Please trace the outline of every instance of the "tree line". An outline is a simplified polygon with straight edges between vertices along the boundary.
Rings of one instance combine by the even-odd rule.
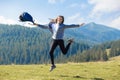
[[[82,52],[80,52],[78,51],[74,56],[70,57],[69,57],[68,61],[77,62],[82,62],[97,61],[105,61],[110,60],[108,59],[112,57],[119,56],[120,54],[120,40],[116,40],[118,41],[113,41],[104,43],[97,45],[94,46],[90,49],[86,50]]]
[[[2,25],[1,23],[0,28],[0,64],[44,64],[42,63],[46,64],[50,62],[49,52],[51,40],[51,35],[49,31],[47,30],[42,29],[37,27],[38,28],[30,28],[18,25]],[[100,60],[105,61],[109,59],[109,57],[117,56],[120,55],[120,50],[119,45],[120,47],[120,43],[119,39],[118,41],[109,42],[99,45],[92,46],[88,43],[84,41],[80,40],[77,40],[77,42],[75,41],[70,48],[67,55],[63,55],[59,49],[59,46],[55,51],[55,61],[59,63],[69,62],[70,61],[75,62],[92,61],[98,61]],[[65,44],[67,43],[67,39],[65,37]],[[109,53],[106,51],[107,49],[109,52]]]
[[[0,28],[0,64],[34,64],[49,63],[50,58],[49,55],[50,44],[52,39],[51,38],[51,32],[50,34],[49,30],[45,30],[37,27],[38,28],[30,28],[18,25],[2,25],[1,23]],[[79,51],[81,52],[86,49],[89,49],[89,45],[87,43],[81,42],[83,43],[75,42],[74,45],[71,46],[71,48],[68,53],[70,53],[65,57],[73,56],[71,55],[76,54],[77,51]],[[55,54],[55,58],[58,58],[58,56],[62,55],[59,49],[60,48],[57,48],[54,54]],[[65,44],[67,43],[67,39],[65,39]],[[84,45],[84,48],[80,48],[83,47]]]

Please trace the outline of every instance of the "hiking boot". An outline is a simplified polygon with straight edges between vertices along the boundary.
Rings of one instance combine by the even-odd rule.
[[[56,67],[57,66],[53,65],[50,67],[50,72],[54,70]]]

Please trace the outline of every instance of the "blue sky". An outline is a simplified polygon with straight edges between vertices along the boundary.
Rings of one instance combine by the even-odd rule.
[[[55,18],[59,15],[63,15],[65,18],[65,23],[68,24],[78,23],[78,24],[83,22],[85,23],[94,22],[96,23],[105,25],[119,29],[120,29],[120,0],[0,0],[0,23],[9,24],[18,24],[21,22],[18,22],[18,16],[23,12],[27,12],[31,14],[35,20],[37,22],[43,24],[47,24],[49,22],[48,18]]]

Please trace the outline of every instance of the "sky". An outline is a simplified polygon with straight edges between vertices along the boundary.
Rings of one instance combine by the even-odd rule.
[[[78,24],[83,23],[83,22],[87,24],[87,23],[94,22],[98,24],[102,24],[108,26],[118,29],[120,29],[120,0],[0,0],[0,23],[5,24],[24,24],[18,21],[20,16],[19,15],[24,12],[27,12],[32,15],[35,21],[36,22],[40,24],[47,24],[49,22],[49,18],[55,18],[59,15],[63,15],[65,18],[65,24]]]

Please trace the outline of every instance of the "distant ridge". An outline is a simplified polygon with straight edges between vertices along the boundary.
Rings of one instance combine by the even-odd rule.
[[[85,25],[84,26],[79,28],[71,29],[68,31],[66,29],[66,35],[76,38],[79,40],[82,40],[94,43],[101,43],[109,41],[118,40],[120,39],[120,30],[106,26],[105,25],[97,24],[93,22],[89,23]]]

